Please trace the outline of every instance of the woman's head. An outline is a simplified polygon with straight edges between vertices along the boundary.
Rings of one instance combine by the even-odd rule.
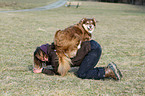
[[[48,61],[48,55],[44,52],[42,51],[40,47],[37,47],[34,53],[34,67],[37,68],[41,68],[42,67],[42,63],[46,61]]]
[[[39,59],[41,61],[48,61],[48,55],[44,52],[42,51],[40,47],[37,47],[34,53],[34,56],[38,58],[36,59]]]

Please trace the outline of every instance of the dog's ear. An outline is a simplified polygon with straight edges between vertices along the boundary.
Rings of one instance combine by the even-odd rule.
[[[82,24],[86,21],[86,18],[84,18],[80,20],[79,24],[83,25]]]
[[[94,19],[96,18],[92,18],[92,20],[95,27],[97,25],[95,24],[99,22]]]

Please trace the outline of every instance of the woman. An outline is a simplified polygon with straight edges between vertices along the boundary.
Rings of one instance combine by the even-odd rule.
[[[78,51],[76,57],[72,58],[72,62],[71,66],[73,67],[75,66],[79,66],[79,68],[76,75],[80,78],[85,79],[94,79],[98,80],[99,79],[112,78],[116,80],[120,80],[122,76],[122,75],[119,69],[118,70],[116,64],[112,63],[108,64],[108,66],[106,67],[98,67],[94,68],[97,64],[100,58],[102,52],[101,47],[96,41],[92,40],[90,41],[86,41],[82,43],[81,47]],[[35,73],[44,73],[49,75],[60,74],[57,72],[58,68],[58,58],[56,54],[57,54],[54,47],[53,42],[51,45],[47,44],[41,46],[36,49],[34,53],[34,66],[35,64],[33,71]],[[44,64],[45,63],[47,65],[52,65],[52,67],[53,69],[42,68],[42,64]]]

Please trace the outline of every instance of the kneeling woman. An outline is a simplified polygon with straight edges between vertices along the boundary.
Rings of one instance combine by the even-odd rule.
[[[80,78],[85,79],[97,79],[95,80],[107,78],[112,78],[116,80],[120,80],[122,76],[122,75],[119,69],[117,69],[117,65],[113,63],[108,64],[108,66],[106,67],[98,67],[94,68],[97,64],[100,58],[102,50],[101,51],[101,47],[96,41],[92,40],[90,41],[86,41],[82,43],[81,47],[78,51],[76,57],[72,58],[72,62],[71,67],[78,66],[79,66],[79,68],[77,72],[77,76]],[[36,49],[34,53],[34,67],[33,72],[36,73],[43,73],[49,75],[59,75],[58,70],[58,65],[59,67],[58,61],[57,52],[56,54],[55,48],[53,44],[53,42],[51,45],[47,44],[41,46],[36,48]],[[53,69],[49,69],[44,67],[43,69],[42,67],[44,63],[47,67],[47,65],[51,65]]]

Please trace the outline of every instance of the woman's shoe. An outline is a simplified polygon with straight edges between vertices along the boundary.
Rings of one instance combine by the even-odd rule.
[[[116,64],[113,64],[112,62],[108,64],[107,68],[105,68],[105,77],[110,77],[116,80],[120,80],[121,78],[122,73],[121,75],[120,75],[118,70]],[[120,71],[120,73],[121,73],[121,72]]]

